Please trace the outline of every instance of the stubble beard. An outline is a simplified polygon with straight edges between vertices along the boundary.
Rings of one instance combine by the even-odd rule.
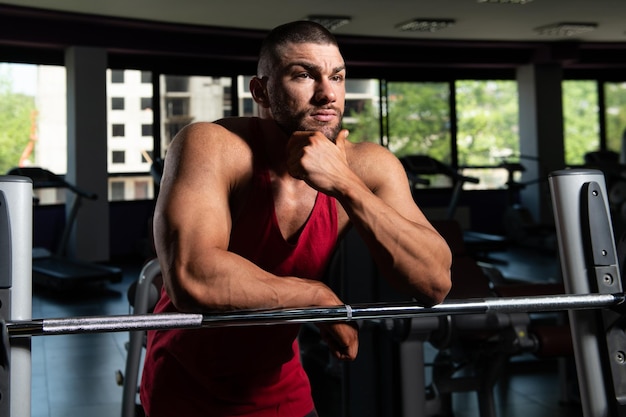
[[[308,116],[314,109],[293,112],[289,106],[280,103],[271,107],[272,114],[275,121],[288,136],[297,131],[318,131],[324,134],[330,140],[334,143],[337,136],[342,128],[341,123],[343,114],[334,108],[338,115],[336,124],[309,122],[312,119]]]

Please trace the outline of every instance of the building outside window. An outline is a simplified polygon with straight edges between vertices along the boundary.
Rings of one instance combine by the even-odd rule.
[[[124,137],[125,135],[125,125],[123,124],[112,124],[111,127],[111,136],[114,137]]]
[[[120,201],[125,199],[125,182],[123,181],[114,180],[109,182],[109,199],[112,201]]]
[[[151,86],[152,82],[152,73],[149,71],[141,71],[141,83],[150,84]]]
[[[152,107],[152,97],[141,97],[141,110],[150,110]]]
[[[153,129],[154,118],[152,110],[152,84],[146,81],[151,79],[151,72],[133,70],[123,70],[124,76],[124,82],[107,85],[107,95],[113,99],[122,99],[125,105],[123,110],[116,110],[108,113],[108,121],[111,126],[121,125],[125,127],[124,136],[124,141],[120,141],[120,137],[113,134],[109,137],[109,147],[111,154],[111,161],[108,167],[110,178],[118,183],[124,182],[124,187],[116,186],[116,195],[110,194],[110,198],[118,200],[122,199],[127,200],[152,198],[152,188],[145,192],[145,184],[151,184],[152,180],[149,174],[154,144]],[[142,190],[138,195],[137,190]],[[136,187],[136,183],[142,184]],[[113,192],[112,186],[109,192]]]
[[[153,125],[151,124],[142,124],[141,127],[141,135],[145,137],[152,137],[153,135]]]
[[[161,99],[162,141],[161,146],[163,157],[173,138],[183,127],[192,122],[211,121],[230,116],[232,106],[230,92],[232,81],[231,77],[180,76],[162,75],[160,80],[162,95]]]
[[[114,164],[124,164],[125,162],[125,151],[121,150],[113,150],[111,153],[111,162]]]
[[[411,153],[426,153],[446,163],[456,162],[467,176],[480,176],[479,188],[501,188],[506,174],[496,172],[499,162],[523,158],[519,153],[516,82],[511,80],[459,80],[441,83],[423,82],[385,82],[384,96],[380,97],[381,81],[373,79],[348,79],[346,83],[346,108],[343,125],[351,131],[349,140],[380,142],[398,156]],[[25,165],[40,166],[62,175],[67,172],[66,72],[63,66],[29,65],[0,63],[0,81],[11,80],[0,84],[3,106],[12,105],[19,116],[7,119],[3,126],[19,125],[20,135],[8,139],[10,147],[0,140],[0,167],[7,171],[10,166]],[[132,199],[135,191],[144,187],[132,185],[134,181],[150,181],[149,170],[153,161],[154,129],[152,72],[116,69],[107,71],[109,164],[108,168],[111,181],[127,181],[125,198]],[[564,128],[567,165],[583,164],[585,153],[606,145],[606,149],[618,152],[622,149],[623,134],[626,129],[626,82],[600,83],[596,80],[563,81]],[[250,76],[224,77],[160,75],[160,90],[161,126],[157,126],[161,139],[161,158],[177,132],[187,124],[198,121],[211,121],[233,115],[233,101],[236,96],[239,115],[254,116],[258,110],[248,90]],[[451,119],[450,94],[454,94],[456,126]],[[598,86],[604,87],[604,103],[599,103]],[[603,109],[605,124],[600,130],[599,109]],[[601,131],[606,132],[606,144],[601,143]],[[4,128],[2,134],[6,136],[11,129]]]
[[[125,102],[124,97],[112,97],[111,100],[111,110],[124,110],[125,108]]]
[[[111,82],[112,83],[124,83],[125,81],[125,74],[123,70],[111,70],[110,72],[111,78],[110,76]]]

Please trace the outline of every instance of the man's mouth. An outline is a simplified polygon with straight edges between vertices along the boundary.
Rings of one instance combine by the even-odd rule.
[[[318,111],[312,114],[312,117],[316,120],[322,122],[329,122],[335,120],[337,116],[336,112],[331,110],[326,110],[328,111]]]

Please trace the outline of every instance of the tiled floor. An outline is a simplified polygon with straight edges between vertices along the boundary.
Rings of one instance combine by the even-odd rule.
[[[531,357],[522,357],[508,367],[509,375],[501,379],[494,389],[495,401],[495,411],[497,416],[508,417],[530,416],[535,417],[582,417],[582,410],[577,398],[577,392],[572,395],[571,391],[577,389],[574,381],[570,379],[564,388],[560,379],[557,362],[553,360],[533,362],[535,359]],[[479,417],[477,395],[473,393],[458,393],[453,395],[454,417]]]
[[[115,376],[116,370],[124,370],[126,354],[124,345],[128,339],[128,333],[103,333],[87,335],[47,336],[34,337],[32,341],[32,417],[102,417],[121,416],[122,387],[117,385]],[[508,377],[502,379],[496,387],[496,410],[499,417],[525,417],[562,416],[575,417],[581,415],[579,404],[562,404],[564,393],[560,383],[557,360],[539,361],[530,356],[517,358],[508,368]],[[141,265],[124,266],[125,274],[123,282],[109,286],[108,291],[91,293],[85,292],[71,296],[60,297],[36,290],[33,299],[33,318],[128,314],[129,308],[126,292],[128,287],[138,276]],[[509,263],[497,265],[505,275],[533,281],[552,281],[560,279],[555,256],[539,256],[529,250],[515,250],[493,255]],[[478,403],[474,392],[453,394],[453,409],[455,417],[479,417]],[[576,393],[575,385],[570,384],[568,389]]]
[[[32,337],[32,400],[31,417],[101,417],[120,416],[121,410],[122,387],[116,384],[116,371],[125,369],[126,352],[124,344],[128,341],[128,332],[67,335],[41,336]],[[95,289],[82,290],[76,294],[60,296],[47,290],[34,289],[33,300],[33,318],[49,318],[83,316],[129,314],[129,305],[126,292],[129,285],[138,277],[140,266],[131,265],[124,268],[125,274],[122,282],[110,285],[107,289]]]

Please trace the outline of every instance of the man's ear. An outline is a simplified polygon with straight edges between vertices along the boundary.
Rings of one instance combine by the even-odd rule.
[[[269,108],[269,101],[267,97],[267,93],[266,88],[267,78],[261,78],[254,76],[250,81],[249,88],[254,101],[264,108]]]

